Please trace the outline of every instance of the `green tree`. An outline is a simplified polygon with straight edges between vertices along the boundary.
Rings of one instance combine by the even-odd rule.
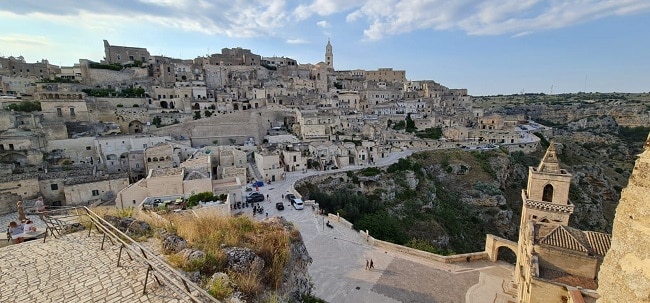
[[[21,101],[20,103],[8,104],[7,109],[21,112],[25,112],[42,111],[40,102],[34,101]]]
[[[209,110],[205,110],[204,112],[204,116],[206,117],[210,117],[212,116],[212,112]]]
[[[160,117],[158,116],[157,116],[153,118],[152,123],[152,124],[156,126],[157,128],[161,126],[162,122]]]
[[[194,114],[193,119],[196,120],[200,119],[201,117],[201,112],[199,111],[194,111]]]

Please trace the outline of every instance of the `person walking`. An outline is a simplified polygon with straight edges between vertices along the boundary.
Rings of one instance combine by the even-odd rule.
[[[369,268],[370,270],[374,269],[374,264],[372,259],[370,259]]]
[[[369,268],[369,260],[367,259],[364,261],[366,262],[365,269],[366,270],[370,269]]]

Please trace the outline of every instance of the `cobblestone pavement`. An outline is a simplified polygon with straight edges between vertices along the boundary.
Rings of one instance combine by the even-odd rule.
[[[160,286],[150,274],[147,285],[147,294],[143,294],[146,267],[137,261],[131,261],[124,253],[121,260],[121,267],[116,267],[119,247],[106,241],[104,250],[100,250],[102,237],[96,234],[89,237],[86,231],[66,235],[60,239],[48,238],[44,244],[42,240],[31,241],[16,245],[11,245],[0,249],[0,270],[2,277],[0,284],[0,302],[185,302],[181,297],[165,286]]]

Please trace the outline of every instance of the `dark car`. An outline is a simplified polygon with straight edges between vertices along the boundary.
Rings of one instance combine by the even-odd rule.
[[[284,196],[286,197],[288,201],[291,201],[296,198],[294,194],[288,194]]]
[[[282,202],[278,202],[277,204],[276,202],[276,209],[279,210],[284,210],[284,206]]]
[[[246,202],[260,202],[264,201],[264,195],[259,193],[253,193],[246,198]]]

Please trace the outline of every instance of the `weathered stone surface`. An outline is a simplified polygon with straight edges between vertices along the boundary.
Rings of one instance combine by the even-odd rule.
[[[146,222],[129,217],[124,218],[108,215],[103,218],[121,231],[125,233],[130,236],[142,236],[150,234],[152,230],[151,226]]]
[[[164,254],[168,254],[177,253],[181,251],[186,248],[187,248],[187,244],[186,240],[179,236],[174,234],[166,234],[162,241],[162,250]]]
[[[205,258],[206,254],[202,251],[189,248],[185,248],[180,252],[185,262],[190,262],[200,260],[204,258]]]
[[[650,246],[650,204],[648,204],[650,195],[650,135],[645,144],[645,150],[637,161],[628,185],[623,191],[616,214],[613,226],[612,244],[599,273],[599,286],[598,291],[601,297],[597,303],[615,303],[632,302],[645,303],[650,302]]]
[[[233,271],[242,273],[247,272],[256,271],[261,272],[264,267],[265,263],[263,259],[255,254],[252,250],[248,248],[236,247],[231,247],[224,249],[224,251],[227,257],[227,268]]]

